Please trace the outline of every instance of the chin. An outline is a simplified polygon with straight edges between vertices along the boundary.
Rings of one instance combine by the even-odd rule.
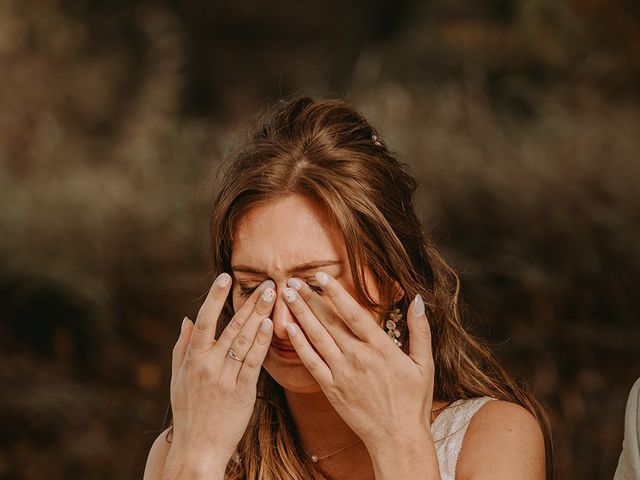
[[[277,358],[273,358],[274,354],[270,351],[264,361],[264,367],[272,378],[284,389],[291,392],[300,393],[318,393],[323,391],[320,386],[302,363],[283,362]]]

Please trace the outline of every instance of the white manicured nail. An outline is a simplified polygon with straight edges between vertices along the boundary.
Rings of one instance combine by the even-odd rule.
[[[273,300],[275,296],[275,292],[272,288],[268,287],[266,288],[265,288],[261,295],[262,300],[269,303]]]
[[[294,302],[297,298],[297,293],[294,289],[287,287],[286,287],[283,292],[285,299],[289,302]]]
[[[272,321],[268,318],[264,318],[261,324],[261,331],[266,332],[268,332],[271,327],[272,323]]]
[[[314,275],[316,279],[320,285],[325,286],[327,285],[329,281],[329,277],[323,272],[318,272]]]
[[[414,305],[414,313],[417,315],[423,315],[425,312],[425,308],[424,303],[420,294],[417,294],[415,298]]]
[[[287,284],[291,287],[297,289],[295,290],[300,290],[302,287],[302,283],[299,279],[295,278],[289,278],[287,282]]]
[[[225,272],[223,272],[216,278],[215,283],[217,287],[223,288],[229,285],[231,278],[229,274]]]
[[[286,329],[288,333],[291,337],[295,337],[297,334],[296,328],[295,327],[292,323],[288,323],[286,326]]]

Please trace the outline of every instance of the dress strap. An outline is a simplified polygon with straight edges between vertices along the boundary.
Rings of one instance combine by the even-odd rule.
[[[458,457],[462,444],[464,436],[474,414],[486,403],[491,400],[495,400],[495,398],[487,396],[468,399],[461,399],[454,402],[443,410],[436,418],[432,424],[431,428],[437,453],[441,476],[442,480],[454,480]]]

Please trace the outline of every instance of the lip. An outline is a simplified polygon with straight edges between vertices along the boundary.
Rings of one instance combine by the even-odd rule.
[[[280,356],[284,358],[293,359],[299,359],[299,355],[297,353],[294,349],[286,349],[275,344],[271,344],[271,346],[276,353]]]

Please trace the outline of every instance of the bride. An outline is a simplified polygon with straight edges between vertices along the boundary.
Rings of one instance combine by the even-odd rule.
[[[459,312],[459,280],[422,227],[413,206],[417,180],[384,144],[366,119],[344,100],[321,100],[299,97],[277,103],[263,114],[240,147],[230,153],[215,199],[211,221],[213,264],[217,276],[194,322],[185,318],[173,351],[171,388],[172,425],[155,439],[147,460],[144,479],[444,479],[477,480],[554,478],[553,448],[547,418],[539,402],[504,371],[488,348],[467,332]]]

